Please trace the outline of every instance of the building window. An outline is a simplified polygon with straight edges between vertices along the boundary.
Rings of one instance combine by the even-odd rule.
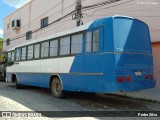
[[[41,45],[41,57],[43,58],[48,57],[49,51],[49,41],[45,42],[44,41]]]
[[[18,28],[22,25],[21,24],[20,20],[13,20],[12,23],[12,28]]]
[[[69,37],[65,37],[60,39],[60,55],[69,55],[70,53],[70,35]]]
[[[7,42],[7,46],[10,45],[10,39],[7,39],[6,44]]]
[[[36,44],[34,48],[34,58],[37,59],[40,57],[40,44]]]
[[[12,28],[15,27],[15,21],[13,19],[12,24]]]
[[[34,48],[33,50],[34,46],[32,45],[28,46],[28,47],[27,51],[28,49],[27,54],[27,58],[28,60],[33,59],[33,52]]]
[[[26,40],[28,40],[32,39],[32,31],[28,31],[30,32],[26,32]]]
[[[77,35],[73,35],[71,41],[71,54],[75,54],[82,53],[82,44],[83,38],[83,34],[79,34]]]
[[[21,21],[20,20],[16,20],[17,24],[17,27],[20,27],[21,25]]]
[[[50,56],[53,57],[57,56],[58,54],[58,40],[53,40],[51,41],[50,42]]]
[[[48,25],[48,17],[41,19],[41,28],[47,27]]]

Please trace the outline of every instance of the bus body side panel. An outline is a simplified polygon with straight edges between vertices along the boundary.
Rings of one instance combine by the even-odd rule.
[[[63,90],[69,91],[90,92],[102,92],[103,88],[102,90],[102,83],[103,85],[102,80],[103,80],[102,77],[104,76],[99,75],[93,76],[95,75],[91,75],[75,74],[76,75],[70,74],[71,75],[64,74],[60,74],[60,76],[62,80],[63,86]]]
[[[35,86],[40,87],[49,88],[49,82],[51,74],[39,73],[17,73],[18,84],[27,85],[31,86]]]

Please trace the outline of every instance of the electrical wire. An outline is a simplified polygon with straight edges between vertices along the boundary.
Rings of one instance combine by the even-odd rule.
[[[51,8],[41,15],[30,22],[20,27],[22,28],[30,24],[30,25],[34,23],[35,25],[35,22],[33,21],[35,21],[39,18],[46,14],[55,8],[62,3],[62,1],[60,2]],[[76,2],[73,4],[72,4],[65,8],[51,15],[49,16],[51,16],[55,15],[59,13],[63,10],[65,10],[76,4]],[[13,32],[5,33],[4,35],[13,33],[14,31]],[[86,1],[84,0],[81,2]],[[38,20],[38,22],[39,22],[39,21]],[[25,31],[25,30],[24,29],[24,31]],[[21,32],[22,32],[22,31],[21,30]]]
[[[109,0],[111,1],[106,1],[98,3],[99,4],[95,4],[88,6],[82,7],[82,12],[90,10],[103,6],[107,5],[112,3],[122,1],[120,0]],[[40,28],[33,30],[32,33],[34,33],[47,28],[53,25],[58,25],[55,23],[59,23],[57,22],[61,21],[66,18],[71,16],[71,15],[77,11],[74,10],[64,16],[52,22],[46,27],[42,29]],[[114,6],[125,5],[127,3],[133,2],[133,0],[130,0],[128,1],[114,5],[99,9],[93,11],[93,13],[88,17],[91,17],[96,11],[106,9],[116,7]],[[26,36],[26,33],[18,36],[15,36],[17,37],[11,39],[10,41],[13,41]],[[75,3],[71,5],[66,8],[62,9],[64,10],[76,4],[77,3]],[[144,16],[147,17],[160,17],[160,16]],[[51,14],[54,15],[60,12],[59,10],[57,13]],[[64,22],[60,22],[59,24],[63,23]],[[4,44],[6,42],[5,40]],[[86,0],[82,0],[84,1]]]

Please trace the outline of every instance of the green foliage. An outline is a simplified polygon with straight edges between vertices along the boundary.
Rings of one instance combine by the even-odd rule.
[[[4,39],[0,38],[0,52],[4,51],[3,50],[3,40]],[[1,62],[5,61],[2,59],[4,59],[4,55],[0,54],[0,62]]]
[[[0,38],[0,51],[3,51],[3,40],[4,39]]]

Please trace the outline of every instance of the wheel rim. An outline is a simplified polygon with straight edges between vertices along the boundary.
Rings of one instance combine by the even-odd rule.
[[[56,92],[59,93],[60,91],[60,85],[58,84],[56,84]]]
[[[59,83],[56,83],[54,86],[54,91],[58,96],[61,92],[61,88]]]

